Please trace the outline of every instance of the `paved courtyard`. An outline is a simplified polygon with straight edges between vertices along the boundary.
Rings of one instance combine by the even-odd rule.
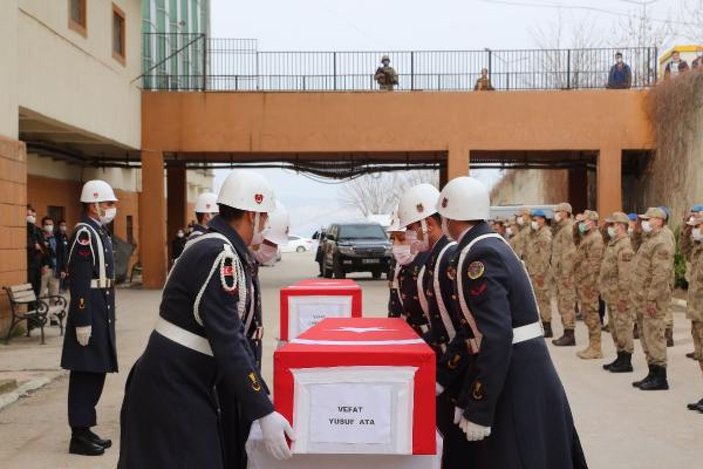
[[[697,364],[683,356],[693,348],[688,325],[682,308],[676,310],[675,347],[669,350],[670,364],[669,369],[670,391],[645,393],[632,388],[629,382],[644,376],[646,369],[641,352],[637,349],[634,362],[635,374],[614,375],[601,370],[602,360],[584,362],[574,355],[585,342],[585,328],[581,322],[577,327],[578,348],[561,348],[549,347],[568,394],[590,467],[598,469],[635,468],[639,469],[699,467],[703,458],[700,436],[703,432],[703,415],[686,410],[685,403],[703,396],[703,381]],[[56,327],[48,329],[47,344],[41,347],[36,337],[14,339],[10,346],[0,345],[0,379],[10,376],[25,380],[45,377],[52,382],[0,411],[0,468],[115,468],[117,459],[119,438],[119,411],[123,394],[124,381],[132,364],[142,351],[155,320],[160,299],[160,292],[135,289],[120,289],[118,293],[118,340],[120,373],[109,375],[98,412],[99,426],[95,428],[99,434],[113,439],[115,444],[103,457],[93,458],[72,456],[67,453],[70,432],[66,422],[66,400],[68,380],[58,367],[62,340]],[[285,254],[278,266],[261,269],[266,334],[264,357],[264,378],[272,380],[272,356],[278,333],[279,289],[300,279],[314,276],[318,270],[310,254]],[[387,282],[360,275],[355,276],[363,288],[363,311],[368,316],[385,316],[387,300]],[[604,336],[604,350],[608,359],[614,356],[612,342]],[[557,320],[556,329],[562,331]]]

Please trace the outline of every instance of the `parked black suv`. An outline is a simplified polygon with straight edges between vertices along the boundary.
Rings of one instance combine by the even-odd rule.
[[[371,272],[374,279],[379,279],[383,273],[387,273],[389,269],[389,264],[391,257],[391,244],[382,226],[377,223],[360,223],[335,223],[328,227],[323,252],[323,276],[331,278],[334,273],[334,278],[345,278],[346,274],[352,272]]]

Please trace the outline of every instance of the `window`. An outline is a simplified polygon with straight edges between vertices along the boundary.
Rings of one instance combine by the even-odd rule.
[[[125,65],[126,53],[126,30],[125,13],[113,3],[112,40],[112,57],[123,65]]]
[[[133,216],[131,215],[127,215],[126,218],[126,231],[127,243],[134,246],[134,237]]]
[[[69,28],[77,32],[85,37],[87,34],[87,15],[86,4],[87,0],[69,0]]]

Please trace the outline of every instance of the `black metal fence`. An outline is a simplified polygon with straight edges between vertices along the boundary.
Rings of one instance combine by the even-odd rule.
[[[259,51],[254,40],[208,38],[204,35],[147,34],[145,38],[145,49],[162,51],[161,60],[144,64],[143,87],[148,90],[277,91],[367,91],[379,89],[374,74],[383,55],[388,55],[399,79],[397,91],[463,91],[473,89],[483,67],[488,69],[492,86],[498,90],[537,90],[602,88],[606,86],[609,72],[616,52],[621,52],[632,71],[632,87],[648,87],[657,83],[657,48],[518,50],[428,51],[310,52],[277,52]]]

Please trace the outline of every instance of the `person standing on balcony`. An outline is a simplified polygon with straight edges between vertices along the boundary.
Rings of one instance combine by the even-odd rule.
[[[691,65],[693,70],[699,69],[703,70],[703,46],[698,46],[696,55],[697,53],[696,59],[694,59]]]
[[[398,75],[394,68],[390,66],[390,59],[388,55],[384,55],[381,60],[382,66],[378,67],[374,75],[374,80],[378,83],[381,90],[392,91],[397,84],[398,86]]]
[[[493,91],[496,89],[492,85],[490,80],[489,73],[487,68],[483,68],[481,71],[481,76],[478,78],[474,87],[474,91]]]
[[[607,86],[608,89],[627,89],[631,88],[632,82],[632,74],[630,66],[623,61],[623,57],[621,52],[617,52],[615,55],[615,63],[611,68],[609,74]]]

